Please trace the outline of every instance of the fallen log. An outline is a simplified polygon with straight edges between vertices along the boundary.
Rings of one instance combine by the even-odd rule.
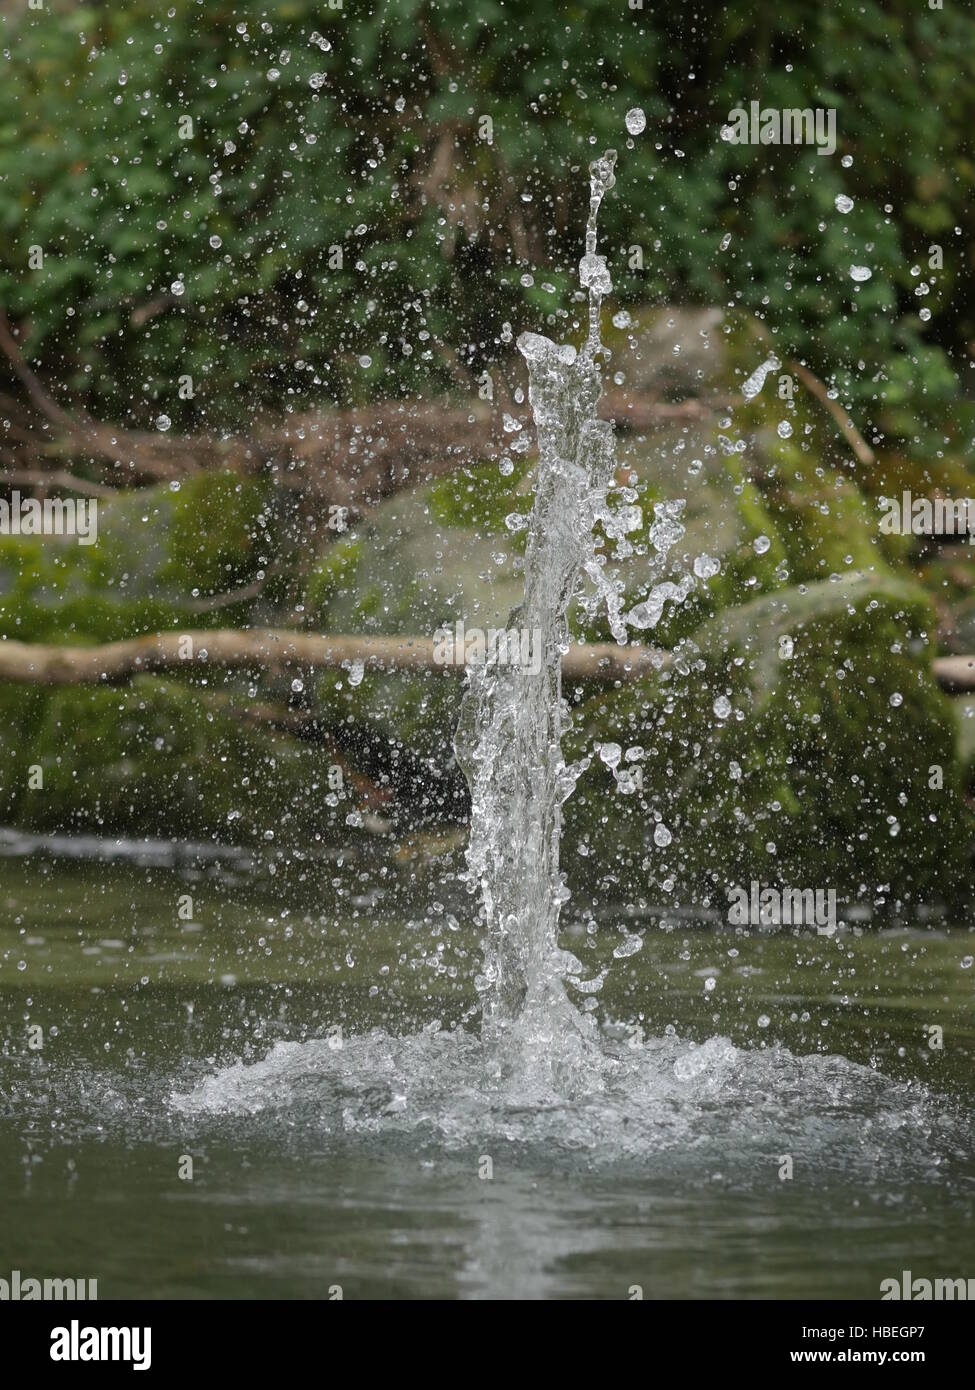
[[[302,670],[361,669],[362,673],[435,671],[459,674],[463,664],[440,664],[433,636],[369,636],[307,633],[286,629],[203,629],[150,635],[96,646],[47,645],[0,639],[0,681],[37,685],[116,684],[139,674],[220,668],[230,670],[252,670],[272,675],[293,674]],[[649,672],[665,669],[671,662],[670,652],[638,644],[591,643],[571,645],[563,657],[562,672],[565,680],[634,681]],[[975,656],[957,655],[934,658],[931,669],[940,687],[951,692],[975,691]]]
[[[499,455],[504,445],[503,417],[515,404],[502,395],[495,402],[457,397],[410,402],[392,399],[365,406],[291,415],[240,435],[181,435],[150,428],[135,430],[93,419],[78,407],[69,412],[57,402],[26,361],[14,330],[0,305],[0,353],[21,390],[20,396],[5,394],[0,375],[0,409],[5,417],[0,435],[0,482],[62,487],[100,496],[135,486],[179,481],[196,473],[224,469],[247,475],[269,473],[278,485],[303,494],[321,513],[337,505],[359,513],[400,491]],[[633,396],[612,388],[603,402],[604,415],[625,430],[651,430],[711,419],[724,400],[663,402],[645,393]],[[97,477],[76,477],[71,463],[82,464]]]
[[[933,659],[932,666],[934,676],[941,688],[948,692],[962,692],[975,690],[975,656],[967,655],[953,655]]]
[[[93,683],[113,684],[143,673],[199,670],[203,667],[257,671],[275,676],[316,670],[361,668],[362,673],[417,671],[461,672],[462,665],[442,665],[436,659],[434,637],[406,636],[365,636],[305,633],[287,629],[203,630],[155,634],[97,646],[44,645],[0,639],[0,680],[23,684],[62,685]],[[573,644],[562,660],[565,679],[634,680],[651,669],[660,669],[669,663],[669,653],[643,646],[620,647],[613,643]]]

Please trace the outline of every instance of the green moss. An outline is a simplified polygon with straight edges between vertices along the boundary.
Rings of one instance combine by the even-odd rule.
[[[265,538],[268,485],[264,480],[243,478],[229,471],[215,473],[201,472],[183,481],[173,503],[172,516],[167,532],[168,562],[161,571],[165,579],[178,579],[185,590],[194,588],[205,594],[227,591],[244,584],[253,577],[262,564],[262,551],[270,542]]]
[[[326,624],[328,609],[337,596],[344,595],[354,582],[363,551],[363,542],[357,538],[350,537],[343,540],[334,542],[327,546],[309,578],[304,600],[307,617],[311,624]]]
[[[85,832],[200,838],[239,843],[273,838],[308,843],[337,823],[338,809],[328,804],[327,757],[324,751],[248,726],[200,692],[179,683],[143,676],[124,689],[95,687],[61,689],[48,696],[22,760],[42,766],[43,789],[23,793],[19,803],[19,823],[44,832]]]
[[[586,883],[606,892],[616,882],[645,884],[648,900],[726,904],[727,887],[754,879],[773,885],[836,887],[841,897],[924,900],[954,897],[962,887],[974,824],[960,794],[961,773],[952,708],[933,682],[929,667],[932,615],[922,591],[894,580],[856,578],[763,597],[706,623],[669,671],[647,682],[594,696],[577,714],[575,753],[600,739],[643,748],[643,791],[626,797],[599,763],[589,772],[566,808],[568,843],[588,849],[578,861]],[[659,816],[674,838],[662,848],[653,841],[654,817]],[[728,718],[715,714],[714,700],[729,701]],[[933,766],[942,768],[943,787],[931,787]]]
[[[429,488],[428,499],[432,515],[443,525],[479,531],[480,535],[504,535],[511,547],[524,546],[524,533],[510,534],[504,524],[505,517],[513,512],[526,516],[531,512],[533,497],[526,483],[531,466],[521,457],[515,461],[512,473],[506,477],[500,473],[497,463],[485,463],[449,474]]]
[[[26,799],[42,794],[28,789],[29,768],[35,762],[34,745],[37,732],[43,720],[50,695],[44,688],[15,685],[0,685],[0,818],[6,823],[16,823]]]
[[[179,588],[176,576],[164,577],[165,541],[171,514],[172,496],[166,489],[156,488],[99,501],[97,542],[92,546],[80,545],[72,538],[0,536],[0,635],[24,641],[111,641],[173,626],[190,616],[195,627],[201,622],[187,605],[188,592]]]

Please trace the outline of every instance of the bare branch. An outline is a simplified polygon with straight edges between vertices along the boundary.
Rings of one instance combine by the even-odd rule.
[[[141,673],[182,671],[187,673],[212,668],[256,670],[277,676],[303,669],[311,671],[361,666],[365,672],[434,671],[460,675],[461,666],[441,666],[434,658],[435,645],[432,637],[329,635],[296,632],[286,629],[216,629],[156,634],[92,647],[20,643],[12,640],[0,641],[0,680],[26,684],[67,685],[91,683],[119,683]],[[572,646],[563,658],[563,677],[574,680],[633,681],[652,669],[661,669],[670,662],[670,654],[643,646],[620,647],[609,642]]]

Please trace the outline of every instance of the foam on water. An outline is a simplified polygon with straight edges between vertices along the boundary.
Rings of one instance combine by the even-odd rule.
[[[396,1038],[380,1030],[348,1039],[339,1050],[324,1040],[301,1043],[278,1042],[260,1063],[230,1065],[174,1101],[183,1116],[260,1118],[261,1129],[306,1127],[323,1142],[405,1141],[414,1149],[461,1153],[512,1152],[556,1165],[582,1160],[589,1166],[676,1162],[683,1171],[697,1163],[724,1171],[761,1169],[790,1152],[808,1175],[856,1174],[869,1182],[881,1168],[888,1177],[932,1178],[947,1171],[965,1152],[965,1124],[917,1083],[898,1083],[837,1055],[796,1056],[781,1046],[742,1050],[719,1036],[699,1046],[669,1035],[632,1048],[603,1041],[589,1050],[585,1082],[575,1071],[571,1095],[540,1068],[522,1071],[516,1084],[496,1070],[476,1034],[442,1031],[434,1025],[414,1035]]]

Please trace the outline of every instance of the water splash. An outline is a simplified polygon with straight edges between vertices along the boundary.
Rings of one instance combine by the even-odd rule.
[[[601,581],[617,640],[626,640],[617,594],[594,563],[593,525],[601,517],[616,465],[612,426],[596,414],[602,392],[600,318],[603,297],[613,288],[605,259],[596,250],[598,212],[605,193],[614,186],[615,151],[610,150],[590,165],[590,203],[580,282],[589,295],[589,330],[581,352],[534,333],[523,333],[516,342],[529,370],[529,396],[537,429],[539,454],[535,497],[527,537],[524,601],[510,616],[508,628],[541,633],[542,658],[538,672],[497,661],[471,670],[454,748],[472,789],[472,822],[467,858],[470,885],[480,892],[485,939],[485,964],[477,983],[482,1002],[482,1034],[490,1066],[533,1089],[554,1079],[571,1094],[592,1024],[568,1002],[562,979],[582,969],[557,943],[560,908],[569,895],[559,863],[561,810],[585,764],[567,766],[560,747],[568,711],[561,692],[561,658],[568,645],[567,611],[583,567]]]
[[[559,863],[561,809],[590,760],[567,766],[560,747],[569,712],[561,692],[561,658],[568,645],[568,609],[582,573],[593,581],[587,611],[604,602],[616,641],[627,641],[627,627],[652,628],[668,602],[678,602],[717,571],[717,561],[699,556],[692,575],[656,584],[645,599],[623,616],[623,597],[595,555],[593,527],[625,546],[631,520],[606,504],[615,465],[612,426],[596,415],[602,392],[600,312],[612,282],[596,241],[599,204],[615,183],[613,150],[590,167],[590,209],[579,279],[589,295],[589,332],[580,352],[533,333],[522,334],[517,345],[527,363],[539,451],[535,499],[527,533],[525,599],[509,618],[508,632],[528,632],[543,654],[531,667],[508,660],[522,642],[499,643],[489,663],[470,669],[455,746],[472,791],[472,823],[467,855],[469,887],[480,894],[485,964],[476,982],[482,1004],[482,1037],[434,1022],[417,1033],[397,1037],[379,1029],[350,1037],[336,1050],[327,1039],[276,1043],[262,1061],[227,1065],[171,1101],[180,1116],[278,1116],[285,1133],[305,1125],[337,1142],[370,1140],[476,1154],[500,1143],[544,1161],[637,1163],[679,1153],[682,1168],[699,1161],[705,1174],[733,1160],[753,1176],[772,1154],[801,1150],[809,1173],[852,1172],[931,1176],[946,1155],[963,1154],[965,1125],[919,1085],[897,1083],[840,1056],[796,1056],[781,1046],[741,1050],[722,1037],[697,1045],[672,1034],[625,1046],[599,1033],[591,1014],[576,1008],[565,991],[568,979],[591,996],[601,979],[582,981],[583,966],[558,945],[559,914],[569,895]],[[682,502],[658,503],[650,534],[655,578],[683,533]],[[745,400],[757,395],[778,360],[769,356],[743,385]],[[604,743],[598,753],[620,783],[621,745]],[[640,938],[630,936],[613,956],[634,954]],[[671,832],[658,824],[654,842],[665,845]]]

